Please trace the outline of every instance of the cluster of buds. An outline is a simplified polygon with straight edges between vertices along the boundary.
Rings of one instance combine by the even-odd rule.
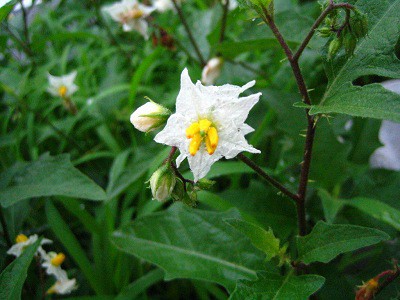
[[[325,27],[320,28],[318,31],[318,35],[325,38],[329,38],[328,51],[328,59],[331,60],[339,51],[343,46],[347,56],[351,56],[354,53],[358,40],[366,36],[368,32],[368,20],[366,15],[355,8],[351,10],[346,8],[346,17],[343,23],[339,22],[339,14],[337,9],[334,9],[325,20]]]
[[[64,261],[66,257],[63,253],[59,253],[51,252],[47,253],[42,247],[43,245],[52,243],[52,241],[44,238],[41,241],[40,245],[36,251],[36,255],[40,261],[42,267],[45,268],[47,274],[54,277],[56,280],[55,284],[54,284],[48,289],[47,294],[69,294],[77,288],[76,279],[69,279],[65,270],[61,268],[61,265]],[[38,236],[36,234],[28,237],[23,234],[19,234],[16,238],[16,243],[6,253],[12,255],[19,257],[27,247],[33,244],[38,240]]]

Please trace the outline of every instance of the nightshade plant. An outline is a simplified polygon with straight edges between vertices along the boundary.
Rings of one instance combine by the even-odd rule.
[[[399,298],[400,201],[399,196],[400,172],[382,161],[397,161],[393,133],[387,133],[388,122],[400,123],[400,96],[386,79],[400,79],[400,0],[318,1],[276,0],[116,1],[33,1],[28,5],[22,1],[10,0],[0,6],[1,97],[0,216],[0,299],[46,299],[56,294],[97,299],[393,299]]]

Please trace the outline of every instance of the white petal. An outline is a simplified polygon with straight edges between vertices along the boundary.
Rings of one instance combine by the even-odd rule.
[[[254,129],[252,127],[245,123],[243,123],[240,128],[240,132],[241,131],[243,135],[246,135],[254,131]]]
[[[148,31],[148,26],[147,22],[143,19],[137,19],[139,20],[134,20],[132,23],[133,28],[141,34],[146,40],[149,38]]]
[[[202,145],[199,151],[193,156],[189,155],[188,158],[189,165],[192,172],[194,176],[194,181],[196,182],[200,179],[206,176],[206,175],[209,171],[213,163],[219,160],[222,156],[216,152],[212,155],[208,154],[206,150],[204,149],[204,145]]]
[[[77,75],[77,71],[76,70],[74,71],[69,74],[62,76],[62,78],[64,85],[68,87],[73,85]]]
[[[185,135],[186,128],[190,125],[190,121],[189,121],[183,116],[179,114],[174,114],[169,117],[166,125],[163,130],[158,133],[154,139],[157,143],[167,144],[166,145],[178,147],[180,149],[184,147],[187,139]]]
[[[181,166],[180,165],[187,156],[187,154],[181,152],[178,157],[177,156],[176,163],[177,167]]]

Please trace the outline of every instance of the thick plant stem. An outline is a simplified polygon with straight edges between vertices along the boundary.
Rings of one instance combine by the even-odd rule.
[[[259,175],[269,182],[272,185],[282,192],[284,194],[295,201],[296,201],[297,204],[298,200],[299,200],[297,195],[291,192],[285,187],[266,173],[250,159],[243,155],[244,154],[240,154],[236,157],[243,162],[251,168]]]
[[[188,35],[190,41],[195,51],[202,66],[203,68],[206,64],[206,62],[204,58],[201,53],[200,49],[194,38],[189,26],[182,11],[181,7],[177,4],[176,0],[172,0],[174,6],[183,25]]]

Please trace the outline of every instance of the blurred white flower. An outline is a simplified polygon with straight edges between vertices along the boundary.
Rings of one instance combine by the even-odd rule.
[[[147,39],[149,38],[148,32],[148,26],[147,21],[144,19],[151,14],[156,8],[152,6],[147,6],[140,3],[136,0],[123,0],[108,6],[104,7],[103,11],[111,16],[112,19],[122,24],[124,31],[129,31],[136,30]]]
[[[370,164],[371,168],[380,168],[399,171],[400,169],[400,123],[396,123],[391,121],[383,120],[379,133],[379,140],[384,146],[377,149],[373,153],[370,158]],[[381,83],[385,88],[394,92],[400,94],[400,80],[391,80]]]
[[[19,257],[22,253],[24,249],[30,245],[34,244],[38,239],[38,237],[36,234],[29,236],[29,239],[26,235],[22,234],[19,234],[16,238],[16,244],[13,245],[7,252],[7,254],[13,255],[17,257]],[[51,244],[52,242],[51,240],[44,238],[41,241],[40,245],[37,250],[37,254],[38,253],[43,257],[46,253],[41,246],[45,244]]]
[[[238,3],[237,0],[229,0],[229,4],[228,8],[229,10],[233,10],[238,7]],[[225,5],[226,5],[227,0],[221,0],[222,4]]]
[[[26,8],[31,7],[33,3],[33,1],[31,0],[23,0],[22,3],[23,7]],[[14,6],[13,11],[15,12],[21,10],[22,6],[21,7],[21,3],[18,3]],[[34,5],[38,5],[42,3],[42,0],[39,0],[35,1]]]
[[[203,68],[202,73],[202,78],[201,80],[203,84],[208,85],[213,85],[218,77],[220,76],[221,70],[223,63],[223,59],[220,57],[214,57],[208,61],[205,67]]]
[[[49,87],[48,87],[47,91],[54,96],[58,96],[62,98],[68,98],[74,93],[78,90],[78,86],[74,84],[74,81],[77,75],[77,71],[73,71],[72,73],[62,76],[59,77],[48,74]]]
[[[229,159],[233,158],[242,151],[247,151],[253,153],[260,153],[260,151],[249,145],[244,136],[254,129],[244,123],[250,110],[258,101],[261,93],[254,94],[246,97],[238,97],[241,93],[254,85],[256,81],[252,81],[241,87],[227,84],[222,86],[203,86],[200,81],[193,85],[186,68],[181,74],[181,88],[176,103],[176,112],[168,118],[166,127],[154,137],[156,142],[179,148],[180,154],[177,159],[177,166],[186,158],[194,175],[194,180],[197,181],[205,176],[210,169],[212,164],[223,157]]]
[[[170,115],[170,111],[166,108],[154,102],[150,101],[145,104],[141,106],[132,113],[130,117],[130,121],[138,131],[147,132],[154,130],[164,124]]]
[[[64,281],[68,279],[66,271],[61,268],[61,264],[63,263],[65,259],[65,254],[61,253],[50,252],[43,257],[42,267],[46,268],[46,273],[49,275],[54,275],[58,282],[59,281]]]
[[[69,294],[73,291],[77,289],[76,279],[69,279],[71,280],[66,279],[64,280],[57,280],[55,284],[51,287],[48,289],[47,294]]]

